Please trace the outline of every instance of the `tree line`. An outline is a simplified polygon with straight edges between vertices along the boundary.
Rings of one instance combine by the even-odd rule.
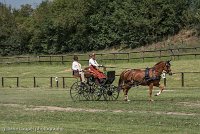
[[[168,36],[172,36],[184,28],[193,28],[200,32],[200,0],[180,0],[176,1],[172,0],[53,0],[49,1],[47,0],[38,5],[36,8],[32,8],[30,4],[22,5],[20,9],[16,9],[2,3],[0,3],[0,55],[11,55],[34,54],[61,54],[69,52],[84,52],[94,50],[98,50],[123,45],[129,48],[133,48],[141,46],[165,39]]]

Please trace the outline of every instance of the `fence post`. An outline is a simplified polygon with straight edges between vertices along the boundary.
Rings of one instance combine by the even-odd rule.
[[[103,62],[103,54],[101,52],[100,56],[101,54],[101,60],[99,61]]]
[[[130,53],[128,53],[128,63],[130,60]]]
[[[115,64],[116,56],[115,58],[115,53],[113,54],[114,56],[114,62]]]
[[[184,87],[184,74],[185,73],[181,72],[181,77],[182,83],[182,87]]]
[[[56,83],[56,87],[58,88],[59,87],[58,78],[59,77],[55,77],[57,78]]]
[[[38,56],[38,62],[40,62],[40,56]]]
[[[4,77],[2,77],[2,87],[4,87]]]
[[[52,89],[52,77],[50,77],[50,86]]]
[[[159,50],[160,54],[159,52],[159,60],[161,57],[161,50]]]
[[[50,54],[50,64],[52,64],[52,58]]]
[[[64,64],[63,58],[64,60],[63,56],[63,54],[61,58],[62,58],[62,64]]]
[[[34,77],[34,89],[36,86],[36,77]]]
[[[66,78],[62,77],[63,81],[63,88],[65,88],[65,79]]]
[[[144,47],[142,47],[141,49],[141,53],[142,51],[141,57],[144,63]]]
[[[19,87],[19,77],[17,77],[17,87]]]
[[[28,55],[28,63],[30,63],[30,57]]]

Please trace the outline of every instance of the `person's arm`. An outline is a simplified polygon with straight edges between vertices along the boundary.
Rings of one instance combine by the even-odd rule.
[[[95,59],[94,61],[97,67],[100,66]]]
[[[78,63],[78,69],[80,73],[82,70],[81,65],[82,64]]]
[[[74,62],[72,64],[72,70],[76,70],[76,66]]]
[[[92,59],[89,60],[89,65],[91,65],[97,67],[100,65],[94,60]]]

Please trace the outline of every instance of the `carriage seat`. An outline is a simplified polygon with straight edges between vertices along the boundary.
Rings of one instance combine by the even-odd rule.
[[[81,77],[80,76],[79,71],[75,70],[72,71],[72,76],[77,79]]]
[[[105,84],[112,84],[115,79],[115,71],[108,71],[107,74],[107,79]]]

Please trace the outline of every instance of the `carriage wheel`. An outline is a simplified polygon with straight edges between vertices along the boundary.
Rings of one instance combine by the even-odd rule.
[[[88,97],[87,90],[88,90],[88,86],[86,84],[82,83],[79,81],[76,82],[71,86],[70,91],[70,95],[73,101],[84,100],[86,99],[87,101]]]
[[[105,89],[105,90],[103,95],[105,100],[109,100],[114,101],[112,100],[117,100],[119,96],[119,92],[117,87],[113,85],[108,85]]]
[[[103,91],[101,87],[98,85],[94,83],[92,83],[89,88],[88,95],[90,99],[91,100],[95,100],[96,101],[100,100],[100,99],[102,95],[102,91]]]

